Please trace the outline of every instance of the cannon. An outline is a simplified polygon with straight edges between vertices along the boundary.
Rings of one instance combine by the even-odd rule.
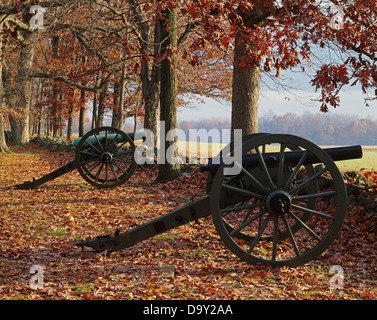
[[[121,130],[110,127],[99,127],[88,132],[82,138],[78,138],[71,144],[75,149],[75,159],[61,167],[45,175],[38,179],[34,179],[14,186],[14,188],[21,189],[33,189],[45,183],[74,170],[77,169],[81,176],[90,184],[99,188],[112,188],[124,184],[133,174],[137,168],[137,164],[134,158],[135,145],[134,141],[145,140],[145,132],[136,132],[126,133]]]
[[[242,138],[242,142],[239,146],[233,141],[219,153],[220,163],[201,167],[203,171],[208,171],[207,185],[205,195],[194,201],[123,233],[116,229],[114,235],[102,235],[92,239],[83,240],[76,243],[83,251],[102,252],[112,252],[126,248],[154,236],[211,215],[217,234],[228,249],[242,261],[252,264],[266,264],[276,267],[283,266],[296,267],[309,262],[321,255],[333,243],[341,229],[346,213],[347,195],[343,177],[333,161],[362,158],[362,146],[353,146],[324,150],[309,141],[297,136],[282,134],[252,134]],[[239,167],[238,174],[230,174],[223,169],[232,166],[224,159],[238,153],[242,154],[241,158],[234,161],[233,166]]]

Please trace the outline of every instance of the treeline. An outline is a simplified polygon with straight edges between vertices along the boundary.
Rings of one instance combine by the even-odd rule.
[[[278,133],[283,133],[296,135],[307,139],[319,145],[348,145],[352,144],[371,145],[377,145],[377,120],[365,118],[358,118],[352,115],[314,114],[308,112],[302,115],[287,113],[282,116],[271,113],[264,115],[259,118],[259,132]],[[223,129],[230,129],[231,125],[230,120],[210,119],[196,121],[180,121],[179,128],[185,132],[188,137],[189,129],[204,129],[208,131],[215,128],[221,131]]]

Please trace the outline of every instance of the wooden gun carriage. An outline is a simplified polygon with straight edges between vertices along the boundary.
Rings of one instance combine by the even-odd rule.
[[[300,137],[284,134],[252,134],[242,138],[242,143],[231,142],[219,155],[220,164],[210,163],[202,167],[202,171],[208,171],[206,194],[199,199],[134,228],[122,233],[117,229],[113,235],[105,235],[75,243],[84,250],[87,246],[96,252],[111,252],[126,248],[146,239],[207,216],[211,216],[218,234],[228,249],[242,260],[252,264],[260,263],[275,266],[286,266],[295,267],[311,261],[321,255],[335,240],[342,226],[346,214],[347,202],[347,194],[342,176],[334,162],[362,157],[362,146],[334,148],[324,150],[312,143]],[[238,153],[243,156],[230,165],[224,160]],[[227,174],[225,170],[233,165],[239,169],[237,174]],[[266,147],[273,146],[274,151],[264,151]]]
[[[82,177],[90,184],[99,188],[112,188],[123,184],[130,179],[138,166],[134,158],[135,146],[134,141],[145,140],[145,132],[136,132],[126,133],[121,130],[110,127],[102,127],[91,130],[81,138],[77,138],[71,145],[75,148],[75,159],[61,167],[37,179],[13,186],[19,189],[33,189],[41,185],[76,169],[77,169]]]

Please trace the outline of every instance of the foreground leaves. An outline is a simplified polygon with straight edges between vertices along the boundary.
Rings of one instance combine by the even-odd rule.
[[[138,244],[131,248],[107,255],[103,254],[81,253],[74,243],[80,240],[106,234],[113,234],[117,227],[123,232],[133,225],[143,223],[191,201],[193,197],[201,196],[205,191],[206,175],[195,171],[181,179],[164,184],[152,184],[158,172],[138,170],[130,181],[121,187],[109,190],[98,190],[84,182],[78,173],[74,171],[35,190],[15,190],[7,187],[47,173],[71,160],[73,154],[59,155],[32,144],[28,147],[12,148],[13,154],[0,156],[0,270],[0,299],[245,299],[377,299],[377,261],[377,214],[363,205],[350,205],[343,231],[328,251],[320,258],[300,268],[276,268],[248,265],[232,255],[217,236],[210,217],[201,220],[201,225],[186,225]],[[30,268],[34,265],[43,266],[44,278],[43,289],[32,290],[30,286]],[[333,265],[340,265],[344,271],[344,289],[330,290],[330,282],[334,274],[329,271]]]

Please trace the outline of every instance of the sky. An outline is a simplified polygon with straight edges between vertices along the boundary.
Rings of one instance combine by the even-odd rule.
[[[320,102],[310,100],[316,96],[308,91],[297,90],[290,93],[282,93],[272,90],[261,90],[259,105],[259,112],[260,116],[270,113],[278,115],[283,115],[289,112],[300,115],[307,112],[314,113],[320,113]],[[330,107],[329,112],[334,115],[339,114],[343,114],[353,115],[357,118],[369,118],[373,120],[377,120],[377,101],[369,102],[370,107],[366,107],[364,103],[364,98],[360,90],[345,90],[340,93],[340,106],[335,109]],[[231,106],[230,102],[226,103],[220,103],[212,99],[205,99],[205,104],[199,104],[194,101],[190,107],[181,108],[178,112],[178,122],[185,120],[196,120],[212,118],[223,119],[230,119],[231,113]]]

